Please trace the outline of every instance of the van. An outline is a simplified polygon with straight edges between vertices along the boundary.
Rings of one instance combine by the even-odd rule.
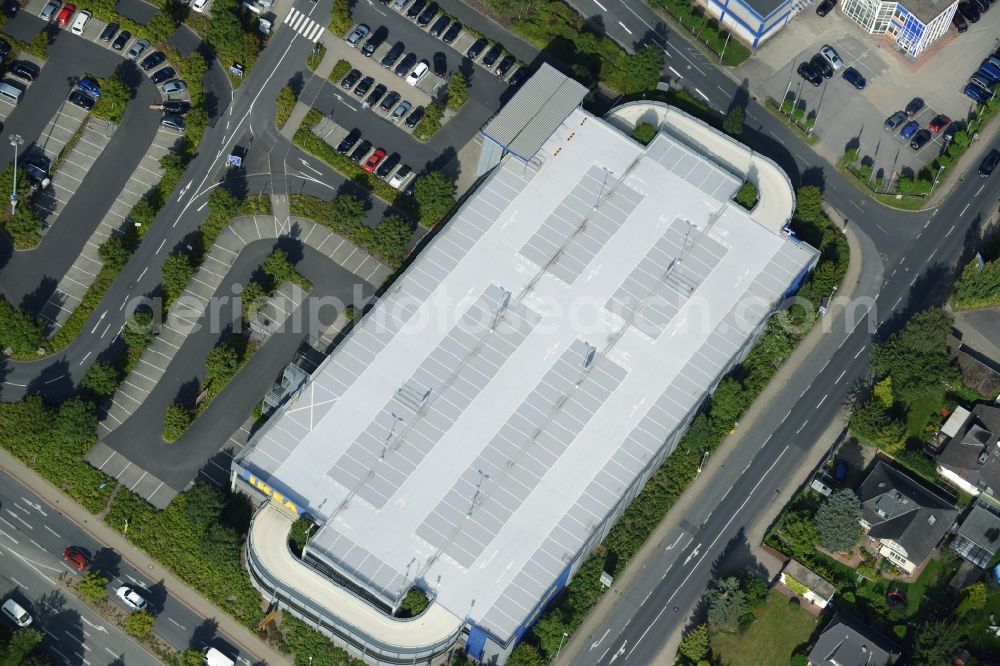
[[[235,662],[220,651],[213,647],[205,649],[205,654],[203,662],[203,666],[235,666]]]
[[[78,35],[82,35],[91,17],[91,13],[89,11],[83,10],[76,15],[71,26],[71,33]]]
[[[23,91],[6,81],[2,81],[0,84],[0,98],[13,104],[17,104],[22,96]]]
[[[30,614],[19,604],[14,599],[8,598],[0,607],[0,611],[17,626],[22,628],[31,624],[32,618]]]

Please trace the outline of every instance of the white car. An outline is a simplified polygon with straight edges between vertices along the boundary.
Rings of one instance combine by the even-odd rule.
[[[32,618],[28,612],[13,599],[7,598],[0,608],[5,615],[19,627],[25,627],[31,624]]]
[[[429,66],[426,60],[421,60],[406,78],[406,83],[411,86],[415,86],[423,76],[428,72]]]
[[[389,185],[398,190],[401,188],[412,172],[411,168],[406,165],[402,165],[389,180]]]
[[[142,611],[146,609],[147,603],[145,599],[133,588],[129,586],[120,586],[116,592],[117,596],[121,599],[124,604],[134,611]]]
[[[192,10],[200,13],[204,12],[209,0],[194,0],[191,6]]]
[[[820,55],[832,66],[834,70],[838,70],[844,67],[844,63],[835,50],[830,45],[824,45],[820,50]]]
[[[71,33],[78,35],[82,35],[92,15],[89,11],[81,10],[76,15],[71,26]]]

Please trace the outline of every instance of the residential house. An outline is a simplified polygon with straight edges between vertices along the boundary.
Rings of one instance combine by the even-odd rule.
[[[982,494],[1000,498],[1000,444],[997,439],[1000,434],[1000,407],[984,404],[976,406],[971,412],[963,409],[955,412],[942,429],[942,434],[951,425],[950,433],[954,433],[943,445],[943,449],[937,458],[938,471],[941,476],[964,491],[975,496]],[[960,426],[952,422],[961,416]]]
[[[879,459],[857,491],[860,499],[862,512],[861,525],[870,540],[869,545],[882,556],[907,573],[912,573],[931,553],[957,518],[959,511],[941,494],[924,486],[903,472],[889,465],[886,461]]]
[[[900,648],[887,638],[855,618],[842,612],[837,612],[821,633],[808,657],[810,666],[887,666],[895,663],[900,655]]]
[[[951,546],[958,554],[978,567],[984,570],[1000,548],[1000,508],[981,502],[977,502],[959,527]]]
[[[797,561],[793,559],[787,562],[780,575],[780,582],[798,595],[820,608],[825,608],[831,601],[836,590],[833,585]]]

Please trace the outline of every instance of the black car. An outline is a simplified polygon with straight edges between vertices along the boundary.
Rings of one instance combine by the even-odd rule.
[[[71,103],[87,111],[92,110],[95,103],[95,100],[88,95],[77,89],[72,91],[69,95],[68,100]]]
[[[847,67],[841,76],[858,90],[864,89],[866,85],[866,80],[854,67]]]
[[[417,17],[417,25],[421,27],[426,27],[437,14],[439,10],[439,5],[435,2],[431,2],[421,14]]]
[[[340,154],[347,154],[361,138],[361,130],[356,128],[349,132],[341,142],[337,146],[336,151]]]
[[[977,23],[980,18],[980,13],[976,7],[967,2],[960,2],[958,6],[958,10],[969,23]]]
[[[176,77],[176,71],[170,66],[159,69],[150,76],[150,80],[156,85],[159,85]]]
[[[358,97],[362,97],[371,89],[374,84],[374,78],[369,76],[362,79],[354,90],[354,94],[358,96]]]
[[[117,23],[113,22],[108,24],[105,28],[100,34],[99,39],[104,42],[108,42],[112,39],[121,26]]]
[[[367,104],[371,107],[373,107],[380,102],[387,91],[386,85],[381,84],[377,84],[371,93],[366,99]]]
[[[429,30],[429,34],[433,37],[438,38],[443,33],[450,23],[450,18],[445,15],[441,15],[434,23]]]
[[[505,77],[516,63],[516,59],[513,55],[507,54],[500,62],[495,71],[495,74],[500,78]]]
[[[375,172],[378,177],[384,179],[392,172],[401,160],[401,156],[397,153],[394,152],[386,157],[379,166]]]
[[[419,106],[411,112],[404,122],[407,127],[412,129],[418,124],[423,117],[425,113],[424,107],[419,107]]]
[[[144,71],[148,71],[166,61],[166,55],[159,51],[155,51],[147,56],[141,61],[140,66]]]
[[[824,0],[817,6],[816,11],[817,15],[824,17],[834,8],[836,4],[835,0]]]
[[[928,143],[932,137],[930,130],[926,129],[920,129],[913,136],[910,143],[910,147],[914,150],[918,150]]]
[[[444,33],[442,40],[447,44],[452,44],[462,31],[462,24],[457,21],[450,25],[450,27]]]
[[[417,62],[417,56],[413,53],[409,53],[396,65],[394,72],[397,77],[405,77]]]
[[[826,79],[830,79],[833,74],[833,69],[829,62],[819,54],[815,54],[810,61],[810,65]]]
[[[371,35],[362,47],[361,52],[366,57],[371,57],[375,50],[384,43],[385,40],[388,35],[388,31],[385,27],[380,27]]]
[[[393,46],[386,54],[381,61],[382,68],[388,69],[392,68],[405,51],[405,46],[403,42],[397,41]]]
[[[0,40],[0,61],[4,60],[9,56],[11,49],[11,44],[5,41]]]
[[[515,87],[520,85],[526,79],[530,76],[530,70],[526,67],[519,67],[511,76],[508,82],[511,86]]]
[[[968,0],[972,5],[978,9],[981,14],[985,13],[989,10],[990,6],[990,2],[987,0]]]
[[[179,114],[165,114],[161,119],[160,124],[162,126],[181,131],[183,131],[187,128],[184,120]]]
[[[24,169],[31,180],[37,183],[47,178],[50,166],[49,160],[44,155],[36,154],[24,156],[22,163]]]
[[[957,10],[953,16],[952,23],[956,28],[959,33],[965,33],[968,29],[968,23],[960,13]]]
[[[503,52],[503,47],[497,42],[485,55],[482,60],[482,64],[488,69],[492,68]]]
[[[14,0],[7,0],[4,5],[3,10],[6,16],[10,18],[14,18],[19,10],[21,6]]]
[[[406,17],[412,20],[417,18],[426,6],[426,0],[415,0],[406,13]]]
[[[360,79],[362,75],[360,71],[355,69],[351,69],[341,82],[340,85],[344,90],[351,90]]]
[[[433,73],[439,77],[445,77],[447,73],[447,64],[446,55],[442,52],[436,52],[433,56]]]
[[[906,106],[904,110],[908,117],[912,117],[916,115],[925,106],[924,102],[921,98],[917,97],[912,99],[910,103]]]
[[[398,92],[392,91],[386,95],[379,106],[382,111],[387,113],[401,100],[401,96]]]
[[[132,35],[129,31],[121,31],[115,39],[112,44],[112,48],[115,50],[121,51],[131,39]]]
[[[479,38],[468,49],[466,54],[470,59],[475,60],[477,59],[489,43],[489,41],[485,38]]]
[[[357,163],[360,163],[372,149],[373,145],[370,141],[365,140],[354,149],[350,155],[350,159]]]
[[[993,149],[984,159],[981,164],[978,171],[982,177],[988,177],[994,170],[1000,161],[1000,151]]]
[[[823,80],[821,74],[817,71],[807,62],[803,62],[798,66],[797,71],[800,77],[801,77],[812,85],[817,87],[821,85]]]
[[[21,79],[29,81],[34,81],[40,73],[39,67],[33,63],[25,61],[12,61],[8,69],[8,73]]]
[[[190,111],[191,105],[189,101],[175,100],[164,101],[162,105],[162,110],[167,113],[178,114],[183,115]]]

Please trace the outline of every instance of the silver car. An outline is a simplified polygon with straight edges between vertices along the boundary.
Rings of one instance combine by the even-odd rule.
[[[150,42],[145,39],[141,39],[134,43],[127,53],[128,59],[135,60],[150,46]]]
[[[391,115],[392,121],[397,122],[405,116],[409,111],[412,107],[411,103],[407,101],[404,101],[398,105]]]
[[[50,0],[42,9],[39,15],[43,20],[48,22],[52,20],[53,16],[58,12],[61,7],[61,3],[56,0]]]
[[[163,94],[181,93],[186,91],[186,85],[184,81],[178,79],[174,79],[165,83],[161,87]]]

